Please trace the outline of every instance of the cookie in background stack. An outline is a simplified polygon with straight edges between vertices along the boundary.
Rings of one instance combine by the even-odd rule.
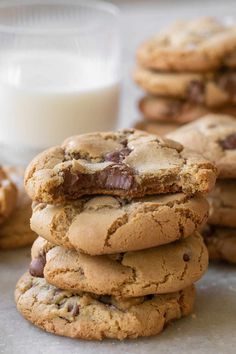
[[[137,51],[137,59],[138,65],[134,73],[134,80],[147,94],[139,101],[139,108],[145,121],[142,128],[149,131],[153,128],[153,132],[160,130],[160,134],[167,130],[172,131],[177,126],[191,122],[210,112],[232,115],[236,117],[236,34],[236,26],[227,24],[213,18],[202,18],[192,21],[178,21],[163,32],[142,44]]]
[[[210,210],[204,195],[214,187],[216,176],[215,165],[199,155],[184,148],[178,143],[139,131],[127,130],[119,132],[94,133],[77,136],[68,139],[60,146],[47,150],[33,160],[26,172],[25,179],[26,190],[35,202],[31,222],[32,229],[40,235],[32,247],[32,260],[29,270],[18,282],[15,295],[18,309],[28,320],[47,331],[66,336],[87,339],[115,338],[120,339],[154,335],[159,333],[169,321],[188,315],[192,311],[194,303],[194,284],[206,271],[208,264],[208,254],[202,238],[198,232],[206,222]]]
[[[30,229],[29,220],[32,213],[31,206],[31,201],[25,192],[23,182],[24,170],[19,167],[4,167],[0,169],[0,176],[1,180],[0,187],[0,219],[1,223],[0,232],[0,249],[12,249],[27,246],[32,244],[36,238],[36,234]]]
[[[203,233],[210,255],[210,259],[214,260],[221,259],[232,263],[236,263],[236,122],[234,117],[223,115],[209,114],[197,121],[184,126],[167,136],[180,142],[185,146],[189,146],[196,151],[203,154],[207,158],[211,160],[216,164],[219,173],[215,188],[208,197],[210,208],[210,213],[208,222],[208,226]]]

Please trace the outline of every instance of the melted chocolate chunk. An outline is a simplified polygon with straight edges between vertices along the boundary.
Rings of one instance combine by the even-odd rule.
[[[190,261],[190,257],[186,252],[183,256],[184,263],[185,262],[189,262]]]
[[[195,102],[199,103],[203,103],[204,101],[205,86],[203,82],[195,80],[194,80],[190,82],[187,92],[187,98],[192,101]]]
[[[120,150],[115,151],[108,153],[105,157],[105,161],[109,161],[113,162],[118,163],[122,162],[125,158],[125,157],[129,155],[132,150],[127,147],[124,148]]]
[[[222,90],[227,92],[230,96],[235,96],[236,94],[236,74],[232,72],[228,72],[224,74],[222,74],[216,79],[216,83]]]
[[[63,176],[64,181],[63,185],[63,189],[65,193],[73,199],[85,191],[92,188],[97,189],[117,189],[128,190],[135,186],[134,170],[128,166],[124,164],[115,164],[107,167],[103,170],[92,174],[74,173],[69,170],[64,171]]]
[[[39,256],[39,257],[31,261],[30,265],[29,272],[33,277],[39,277],[43,278],[44,277],[44,273],[43,273],[46,262],[46,255],[44,254],[40,255]]]
[[[80,309],[79,305],[75,302],[73,303],[69,303],[67,307],[67,309],[70,313],[71,311],[72,316],[76,316],[79,315],[80,311]]]
[[[121,164],[119,164],[115,165],[109,166],[102,171],[101,172],[99,178],[100,176],[100,182],[101,182],[100,186],[103,188],[110,189],[117,189],[128,190],[133,186],[134,182],[134,170],[131,168],[125,165]]]
[[[232,133],[223,140],[219,141],[219,143],[224,150],[232,150],[236,149],[236,133]]]

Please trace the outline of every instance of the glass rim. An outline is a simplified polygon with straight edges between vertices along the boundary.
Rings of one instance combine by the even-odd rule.
[[[121,12],[117,6],[111,3],[105,1],[99,0],[56,0],[52,1],[44,0],[37,0],[32,2],[32,0],[24,0],[20,2],[16,0],[10,2],[6,0],[0,2],[0,13],[2,9],[10,9],[16,7],[40,6],[51,6],[64,5],[67,7],[74,6],[78,8],[82,6],[93,9],[102,11],[105,13],[109,14],[118,20]],[[23,27],[12,25],[5,25],[0,22],[0,34],[8,34],[31,35],[68,35],[70,34],[89,33],[89,30],[85,31],[76,27],[72,28],[31,28]]]

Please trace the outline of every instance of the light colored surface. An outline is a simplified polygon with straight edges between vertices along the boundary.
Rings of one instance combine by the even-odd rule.
[[[212,266],[206,276],[199,282],[197,303],[194,316],[177,322],[168,327],[162,335],[152,338],[121,342],[107,341],[100,343],[72,340],[51,335],[36,328],[22,318],[16,311],[13,299],[13,293],[16,281],[23,272],[28,268],[30,249],[19,251],[0,253],[0,353],[7,354],[26,354],[30,353],[37,354],[70,354],[79,353],[94,354],[100,353],[105,354],[110,353],[114,354],[123,353],[131,354],[154,353],[173,353],[177,354],[192,353],[206,354],[224,353],[228,354],[235,353],[236,343],[235,329],[236,325],[236,267],[219,264]],[[129,76],[134,64],[134,51],[139,42],[162,27],[167,23],[178,17],[191,17],[210,14],[221,15],[231,14],[235,7],[235,1],[213,1],[207,0],[203,1],[147,1],[118,1],[112,1],[118,3],[123,10],[122,25],[124,41],[124,58],[123,62],[124,76],[123,94],[121,112],[121,126],[128,126],[138,115],[135,106],[135,100],[140,96],[140,92],[133,84]]]

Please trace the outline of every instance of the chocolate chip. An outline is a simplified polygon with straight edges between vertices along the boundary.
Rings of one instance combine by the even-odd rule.
[[[40,255],[35,259],[31,261],[30,265],[29,272],[33,277],[39,277],[43,278],[44,277],[44,273],[43,273],[46,262],[46,255],[44,254]]]
[[[127,147],[124,148],[120,150],[115,151],[108,153],[105,157],[105,161],[108,161],[118,163],[122,162],[125,158],[125,157],[129,155],[132,150]]]
[[[183,256],[183,260],[186,262],[189,262],[190,260],[190,256],[189,255],[185,253]]]
[[[195,80],[191,81],[187,90],[187,98],[192,101],[195,102],[199,103],[203,103],[204,101],[205,86],[203,82]]]
[[[70,313],[71,311],[72,316],[76,316],[79,315],[80,311],[80,309],[79,305],[75,302],[73,303],[69,303],[67,307],[67,309]]]
[[[230,96],[235,96],[236,92],[236,74],[232,72],[227,72],[224,74],[220,74],[220,76],[216,79],[216,83],[222,90],[227,92]]]
[[[229,135],[223,140],[220,140],[219,143],[224,150],[232,150],[236,149],[236,133],[233,133]]]
[[[68,169],[63,172],[63,177],[64,181],[62,187],[64,193],[68,196],[73,199],[77,199],[77,197],[88,192],[88,191],[100,189],[119,189],[128,190],[136,187],[135,180],[134,171],[135,170],[124,164],[115,164],[109,166],[102,170],[91,174],[85,174],[78,172],[76,174]],[[58,193],[60,192],[57,188],[54,193]]]

